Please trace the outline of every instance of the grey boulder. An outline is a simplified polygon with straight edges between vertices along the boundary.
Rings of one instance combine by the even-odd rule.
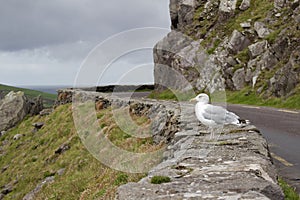
[[[28,99],[25,96],[23,92],[11,92],[5,96],[5,98],[0,101],[0,131],[4,131],[15,126],[16,125],[25,118],[29,111],[30,107],[28,103]]]

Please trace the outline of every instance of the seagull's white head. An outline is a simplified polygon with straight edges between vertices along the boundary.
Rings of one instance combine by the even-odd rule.
[[[207,94],[203,93],[202,93],[198,95],[194,98],[189,101],[195,101],[200,102],[206,104],[210,103],[209,102],[209,96]]]

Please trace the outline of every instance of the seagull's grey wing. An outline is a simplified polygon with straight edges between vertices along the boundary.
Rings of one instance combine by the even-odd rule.
[[[239,117],[235,114],[226,110],[225,108],[208,104],[204,110],[203,115],[205,119],[213,120],[216,123],[220,125],[223,124],[236,124],[240,121],[238,121]]]
[[[205,108],[206,109],[203,109],[204,112],[202,114],[205,119],[214,121],[215,123],[220,124],[220,125],[225,123],[226,119],[226,116],[227,110],[219,106],[215,106],[208,104],[207,104]]]
[[[238,117],[235,113],[227,111],[226,114],[226,121],[225,119],[226,124],[238,124],[239,122],[239,115]]]

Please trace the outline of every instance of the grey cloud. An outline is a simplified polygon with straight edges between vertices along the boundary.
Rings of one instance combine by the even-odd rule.
[[[86,84],[95,84],[99,74],[94,75],[102,66],[96,65],[90,69],[80,71],[80,66],[91,50],[98,44],[113,35],[133,28],[150,27],[157,27],[170,28],[170,23],[168,9],[169,0],[53,0],[49,1],[43,0],[0,0],[0,82],[15,85],[73,85],[78,71],[84,73],[83,80],[80,79],[79,83]],[[120,51],[115,61],[110,67],[103,80],[106,83],[116,82],[123,74],[129,74],[125,79],[134,82],[144,81],[148,82],[153,80],[153,68],[151,48],[157,41],[167,34],[167,29],[159,31],[146,31],[141,33],[144,37],[133,36],[111,40],[95,58],[95,62],[105,63],[105,59],[109,58],[114,59],[110,54],[126,47],[133,51],[127,55]],[[145,52],[134,52],[134,49],[140,44],[144,44],[149,50]],[[132,71],[136,67],[147,63],[151,64]]]
[[[13,50],[31,48],[35,48],[50,45],[72,42],[80,40],[91,40],[98,41],[118,32],[132,28],[149,26],[164,27],[169,23],[169,18],[168,14],[165,10],[169,0],[88,0],[55,0],[47,1],[25,0],[0,0],[0,49],[5,50]]]

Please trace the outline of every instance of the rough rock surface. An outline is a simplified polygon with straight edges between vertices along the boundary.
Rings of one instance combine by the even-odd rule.
[[[267,41],[260,41],[262,42],[258,42],[249,46],[248,48],[249,48],[250,55],[253,59],[254,58],[258,56],[263,54],[266,50],[268,45]]]
[[[35,98],[31,100],[26,97],[23,92],[15,92],[11,91],[11,92],[7,94],[4,98],[0,100],[0,131],[8,130],[16,125],[25,118],[25,116],[29,114],[31,116],[39,114],[39,113],[43,108],[43,101],[41,97],[40,96]]]
[[[225,89],[236,90],[234,70],[243,67],[245,71],[244,86],[252,86],[255,91],[259,90],[265,96],[276,96],[285,97],[293,94],[299,90],[299,77],[295,75],[299,67],[297,59],[289,58],[299,52],[300,36],[300,4],[298,0],[294,1],[281,0],[252,2],[248,0],[239,1],[223,0],[210,0],[206,1],[196,0],[170,0],[170,12],[172,24],[172,32],[155,46],[154,51],[155,70],[154,77],[157,90],[161,90],[169,86],[169,88],[184,91],[192,88],[197,91],[211,92],[221,88]],[[249,16],[249,8],[254,15]],[[285,78],[291,76],[291,80]],[[244,87],[238,87],[238,91]],[[255,17],[259,14],[259,19]],[[169,66],[164,68],[161,66]]]
[[[49,184],[53,182],[54,182],[55,178],[54,176],[50,176],[50,177],[45,178],[42,182],[37,185],[35,189],[30,192],[23,197],[23,200],[32,200],[36,199],[35,196],[42,188],[45,184]]]
[[[43,109],[43,100],[41,96],[39,96],[35,98],[28,103],[30,103],[30,107],[31,107],[29,111],[29,113],[31,116],[38,115]]]
[[[257,33],[259,37],[260,38],[264,38],[270,34],[271,32],[266,26],[264,23],[260,22],[255,22],[254,24],[254,28]]]
[[[239,8],[239,9],[245,11],[243,10],[247,10],[250,6],[251,4],[251,0],[243,0]]]
[[[5,98],[0,101],[0,111],[1,109],[0,116],[0,131],[8,130],[8,129],[13,127],[14,126],[19,122],[24,119],[24,117],[28,114],[30,107],[28,104],[28,100],[25,96],[23,92],[19,92],[15,93],[16,92],[11,92],[5,96]]]
[[[229,41],[229,46],[228,44],[229,49],[231,49],[234,54],[235,54],[242,50],[246,48],[250,43],[249,39],[243,35],[243,34],[236,30],[234,30],[231,37]]]
[[[234,86],[236,90],[240,90],[244,88],[245,84],[245,71],[242,67],[241,69],[236,70],[234,74],[232,79],[233,81]]]
[[[156,127],[162,126],[161,131],[157,132],[153,134],[154,140],[158,142],[164,141],[168,146],[167,150],[163,155],[164,158],[162,162],[151,170],[146,177],[137,183],[129,183],[118,188],[116,198],[120,200],[135,199],[223,199],[284,199],[283,194],[277,182],[277,176],[268,150],[268,146],[266,141],[254,126],[237,127],[235,126],[227,126],[220,130],[216,134],[216,138],[210,139],[210,134],[204,126],[199,123],[195,116],[193,104],[185,102],[175,103],[177,102],[149,100],[125,99],[109,96],[108,94],[85,92],[77,90],[61,90],[59,94],[69,99],[61,99],[61,102],[72,102],[72,97],[75,94],[84,100],[92,99],[103,102],[105,107],[113,104],[115,106],[129,106],[132,112],[150,117]],[[151,183],[151,178],[155,176],[166,176],[170,178],[171,182],[157,185]]]

